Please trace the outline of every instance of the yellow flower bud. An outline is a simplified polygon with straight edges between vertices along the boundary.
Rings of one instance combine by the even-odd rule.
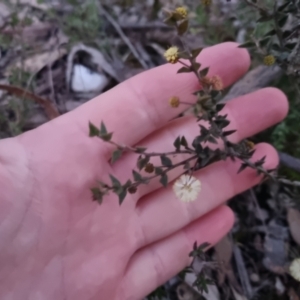
[[[270,66],[274,64],[276,60],[274,56],[272,55],[268,55],[266,56],[265,56],[263,61],[266,66]]]
[[[149,173],[153,173],[154,171],[154,165],[151,163],[147,163],[147,164],[144,169],[145,171],[145,172]]]
[[[179,107],[180,103],[180,99],[177,97],[173,96],[173,97],[169,99],[169,103],[171,107],[175,108]]]
[[[179,51],[178,47],[174,46],[170,47],[164,54],[164,56],[169,63],[174,64],[178,62],[179,58]]]
[[[176,20],[182,20],[187,18],[188,14],[188,12],[186,8],[184,7],[179,7],[177,8],[176,8],[174,16],[175,16]]]

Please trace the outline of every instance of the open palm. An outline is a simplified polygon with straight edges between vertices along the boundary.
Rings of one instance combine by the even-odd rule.
[[[88,138],[88,121],[98,124],[103,120],[109,131],[114,131],[114,140],[127,145],[144,145],[155,151],[169,151],[174,140],[180,134],[192,140],[199,130],[194,118],[186,117],[170,121],[181,111],[182,107],[175,109],[169,108],[168,99],[175,95],[187,102],[195,101],[192,93],[199,88],[197,80],[192,74],[175,75],[179,66],[167,65],[146,72],[131,79],[73,111],[19,137],[0,141],[0,299],[7,300],[71,299],[75,300],[108,299],[140,299],[181,270],[189,263],[188,255],[194,241],[215,243],[230,230],[234,218],[230,209],[222,205],[226,200],[258,183],[260,179],[251,169],[237,175],[238,164],[228,161],[216,163],[194,174],[202,181],[202,189],[198,199],[192,203],[182,203],[174,197],[171,186],[165,189],[156,181],[140,188],[136,194],[128,196],[120,208],[116,195],[107,196],[101,206],[91,200],[90,188],[99,180],[108,181],[108,174],[112,174],[123,182],[129,178],[136,161],[135,154],[127,154],[112,166],[108,163],[113,148],[98,139]],[[252,135],[282,120],[287,112],[287,102],[284,94],[273,88],[267,88],[231,101],[224,110],[231,120],[230,128],[239,130],[230,138],[235,142]],[[225,43],[204,50],[198,58],[204,67],[210,66],[210,75],[219,75],[227,86],[241,77],[249,68],[249,57],[247,51],[237,48],[236,43]],[[258,144],[255,159],[267,154],[266,168],[276,167],[278,161],[276,153],[270,145]],[[170,180],[177,178],[183,170],[175,170],[169,175]]]

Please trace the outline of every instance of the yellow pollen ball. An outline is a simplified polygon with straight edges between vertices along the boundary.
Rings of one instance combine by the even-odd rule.
[[[172,108],[176,108],[179,107],[180,103],[180,99],[178,97],[172,96],[174,97],[170,98],[169,103]]]
[[[272,55],[268,55],[266,56],[265,56],[263,61],[266,66],[270,66],[274,64],[276,60],[274,56]]]
[[[178,62],[179,58],[179,51],[178,47],[174,46],[170,47],[164,54],[164,56],[169,63],[174,64]]]
[[[180,7],[176,8],[175,12],[175,16],[176,16],[178,20],[185,19],[187,18],[188,14],[188,12],[186,8],[184,7]]]

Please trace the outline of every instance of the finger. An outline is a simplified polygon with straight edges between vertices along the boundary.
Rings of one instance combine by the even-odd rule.
[[[183,229],[168,237],[137,252],[133,257],[129,264],[127,271],[124,276],[124,280],[119,291],[122,296],[120,299],[141,299],[162,284],[186,267],[191,261],[188,255],[191,252],[193,244],[196,240],[198,245],[208,242],[212,245],[217,243],[229,231],[232,226],[234,218],[231,210],[226,207],[220,207]]]
[[[199,171],[195,172],[194,176],[201,181],[201,190],[196,201],[189,203],[185,203],[176,198],[171,185],[164,189],[160,189],[146,197],[138,205],[136,210],[140,220],[140,227],[143,233],[143,239],[138,246],[146,245],[152,242],[170,235],[208,212],[219,206],[232,197],[254,186],[260,182],[262,177],[257,175],[255,170],[248,168],[241,173],[237,174],[241,164],[237,161],[226,160],[211,165]],[[278,164],[278,155],[275,149],[267,144],[259,144],[252,160],[255,161],[266,155],[266,161],[264,165],[265,169],[274,169]]]
[[[114,140],[120,143],[131,145],[135,144],[152,132],[165,124],[169,120],[177,115],[182,111],[182,107],[175,109],[170,108],[168,102],[169,98],[173,96],[177,96],[181,99],[188,102],[193,102],[196,98],[191,94],[200,88],[197,78],[192,74],[176,74],[181,65],[178,64],[174,65],[167,64],[153,69],[143,73],[122,83],[115,88],[83,105],[65,116],[68,120],[68,124],[76,122],[83,130],[86,134],[88,122],[90,121],[98,125],[102,120],[106,124],[108,130],[114,132]],[[202,68],[210,67],[209,75],[217,74],[222,78],[225,86],[229,86],[242,76],[248,70],[250,63],[249,54],[245,49],[237,48],[238,44],[230,42],[210,47],[203,50],[199,56],[198,61],[202,63]]]
[[[237,129],[237,132],[228,137],[231,142],[238,142],[243,139],[254,135],[259,132],[279,122],[286,116],[288,108],[288,103],[285,95],[280,90],[273,88],[266,88],[235,99],[228,103],[224,109],[223,113],[228,114],[228,118],[231,123],[225,130],[233,130]],[[148,148],[147,152],[165,152],[174,151],[173,143],[176,137],[184,135],[191,144],[192,140],[199,134],[199,127],[194,117],[182,118],[172,121],[161,130],[154,133],[141,142],[142,145]],[[137,154],[129,154],[113,165],[116,176],[125,182],[131,175],[131,170],[136,164]],[[138,188],[138,192],[134,195],[137,200],[148,193],[160,188],[159,177],[147,185],[143,185]],[[168,173],[169,181],[171,181],[183,173],[183,168],[181,167]],[[188,155],[177,155],[173,159],[174,163],[182,161],[190,156]],[[161,165],[159,157],[151,158],[152,163],[157,166]]]

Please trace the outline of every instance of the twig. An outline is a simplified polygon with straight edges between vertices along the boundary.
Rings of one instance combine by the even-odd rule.
[[[295,171],[300,173],[300,159],[294,157],[285,153],[281,152],[279,152],[280,163],[284,166],[289,168]]]
[[[243,258],[240,248],[236,245],[234,245],[233,251],[236,264],[238,272],[243,289],[247,296],[247,298],[252,298],[253,294],[253,291],[249,278],[246,268]]]
[[[49,119],[53,119],[59,116],[60,114],[50,101],[40,97],[28,91],[21,88],[15,86],[7,85],[0,84],[0,90],[3,90],[18,97],[23,97],[31,100],[41,105],[44,109]]]
[[[144,69],[148,69],[148,67],[146,63],[141,57],[129,39],[124,33],[120,26],[113,18],[109,13],[102,5],[98,0],[98,4],[100,12],[111,24],[115,29],[118,33],[127,46],[128,46],[132,53],[140,63]]]

